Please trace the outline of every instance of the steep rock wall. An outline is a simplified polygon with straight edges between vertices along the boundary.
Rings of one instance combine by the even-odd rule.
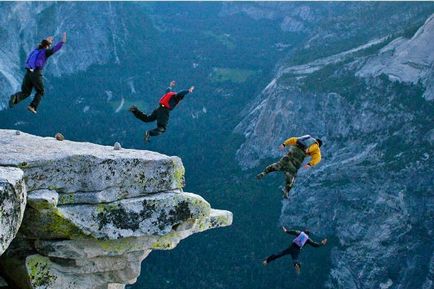
[[[284,201],[280,221],[283,225],[307,227],[321,235],[334,236],[330,246],[331,269],[323,286],[329,288],[432,288],[432,261],[434,254],[432,239],[433,196],[432,191],[434,128],[434,105],[429,89],[433,79],[426,76],[432,74],[432,41],[434,33],[431,16],[410,39],[393,39],[373,40],[366,44],[344,52],[301,65],[278,67],[275,77],[245,112],[245,117],[234,131],[244,135],[245,141],[238,150],[237,157],[242,167],[259,169],[265,159],[282,157],[276,147],[287,137],[309,134],[323,138],[322,161],[317,167],[307,170],[301,169],[288,202]]]

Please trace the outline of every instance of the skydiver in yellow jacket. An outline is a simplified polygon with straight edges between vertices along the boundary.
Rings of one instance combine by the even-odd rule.
[[[316,165],[321,161],[321,153],[320,149],[322,142],[320,139],[312,137],[309,135],[298,137],[291,137],[284,141],[279,147],[280,150],[284,151],[286,147],[290,147],[288,153],[277,162],[266,167],[265,170],[257,175],[257,179],[261,179],[270,172],[281,171],[285,174],[285,186],[283,190],[284,197],[288,199],[289,192],[293,186],[296,175],[298,170],[301,166],[306,156],[310,156],[311,158],[309,162],[303,167],[307,169]]]

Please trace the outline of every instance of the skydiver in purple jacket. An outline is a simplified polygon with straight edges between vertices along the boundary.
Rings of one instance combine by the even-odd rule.
[[[296,237],[288,248],[276,254],[271,255],[263,261],[263,265],[265,266],[276,259],[277,259],[286,255],[291,255],[296,272],[299,274],[301,270],[301,264],[298,259],[300,253],[302,248],[307,244],[313,247],[318,247],[327,245],[327,239],[323,239],[320,243],[315,242],[309,237],[310,233],[308,230],[301,231],[295,230],[289,230],[285,227],[281,227],[286,234],[297,236]]]
[[[40,44],[28,55],[25,65],[26,72],[22,84],[21,91],[11,95],[9,102],[9,107],[12,108],[17,104],[28,97],[31,93],[33,88],[37,91],[32,102],[27,108],[30,111],[35,114],[37,113],[37,109],[44,93],[44,87],[42,71],[45,64],[48,58],[61,49],[66,40],[66,32],[65,32],[61,41],[56,44],[53,48],[50,48],[55,37],[50,36],[42,40]]]

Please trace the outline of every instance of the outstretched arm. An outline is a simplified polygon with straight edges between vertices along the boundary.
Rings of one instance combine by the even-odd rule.
[[[309,238],[307,242],[307,244],[308,244],[313,247],[317,247],[324,246],[327,244],[327,239],[323,239],[320,243],[318,243]]]
[[[296,236],[300,234],[301,232],[297,230],[288,230],[286,227],[282,226],[282,230],[286,233],[290,235],[296,235]]]
[[[184,90],[177,93],[174,97],[178,103],[180,101],[189,93],[192,93],[194,89],[194,86],[193,86],[188,89],[189,90]]]
[[[66,41],[66,32],[64,32],[63,36],[62,41],[58,42],[53,48],[49,49],[46,50],[46,56],[47,58],[54,54],[55,53],[62,48],[63,45]]]

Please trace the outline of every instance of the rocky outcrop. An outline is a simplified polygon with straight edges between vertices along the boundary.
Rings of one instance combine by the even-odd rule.
[[[15,237],[21,224],[23,218],[26,201],[27,193],[23,178],[23,173],[20,169],[12,168],[7,168],[0,167],[0,255],[3,254],[6,249]]]
[[[53,138],[43,138],[23,133],[18,135],[8,130],[0,130],[0,144],[3,153],[0,157],[0,176],[7,179],[12,187],[20,187],[24,197],[27,191],[27,206],[22,224],[17,236],[0,259],[3,274],[21,288],[123,288],[125,284],[134,283],[140,272],[141,261],[154,249],[172,249],[181,240],[194,233],[217,227],[231,225],[232,215],[229,211],[215,210],[201,196],[181,191],[184,184],[184,168],[180,159],[152,152],[126,149],[116,150],[112,147],[68,141],[58,141]],[[19,225],[16,221],[6,228],[17,230]],[[17,179],[26,181],[17,186]]]
[[[427,89],[423,96],[428,100],[434,100],[434,92],[433,88],[434,84],[433,78],[434,70],[434,14],[428,18],[423,26],[422,25],[410,40],[402,37],[396,39],[380,50],[377,55],[369,59],[365,65],[357,72],[357,76],[378,76],[385,73],[391,80],[416,84],[421,81]]]

